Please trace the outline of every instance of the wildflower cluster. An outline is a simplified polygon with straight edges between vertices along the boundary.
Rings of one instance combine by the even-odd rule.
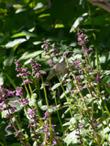
[[[33,60],[32,59],[31,64],[33,73],[33,77],[38,78],[40,78],[42,74],[41,70],[40,69],[41,65],[37,63]]]
[[[52,41],[46,40],[45,40],[42,45],[41,47],[47,55],[50,55],[52,57],[59,56],[59,52],[60,53],[58,49],[58,46],[54,43],[50,42]]]
[[[47,62],[49,65],[50,73],[51,77],[49,79],[48,75],[43,76],[45,72],[40,64],[32,59],[28,65],[22,65],[20,61],[18,60],[15,61],[17,76],[21,81],[19,86],[14,89],[0,86],[0,106],[1,118],[9,122],[6,130],[11,127],[12,133],[23,146],[58,146],[69,145],[94,146],[94,145],[101,146],[103,143],[103,146],[109,146],[109,131],[108,126],[110,121],[109,118],[110,114],[109,105],[107,101],[109,101],[109,77],[105,78],[104,83],[102,82],[106,73],[99,68],[91,62],[91,56],[92,52],[88,44],[88,38],[84,32],[80,31],[77,34],[77,42],[80,47],[77,52],[76,48],[72,51],[66,51],[62,54],[58,53],[56,47],[54,43],[52,45],[49,41],[45,41],[41,47],[43,48],[46,56]],[[109,76],[110,73],[107,72]]]
[[[45,137],[44,141],[42,145],[45,146],[46,145],[51,146],[55,146],[57,143],[57,139],[56,141],[55,136],[54,125],[50,125],[50,118],[49,120],[50,116],[50,113],[46,111],[44,115],[44,121],[45,119],[43,127],[44,137]]]
[[[19,60],[15,61],[16,69],[17,73],[17,77],[21,78],[21,86],[16,87],[14,90],[5,88],[1,86],[0,87],[0,110],[2,114],[2,117],[7,119],[8,121],[9,119],[9,126],[10,124],[13,130],[14,128],[14,132],[12,132],[22,145],[26,146],[30,146],[30,144],[29,139],[38,145],[46,145],[45,141],[49,141],[50,146],[51,145],[55,145],[54,138],[53,136],[51,139],[51,141],[49,137],[51,135],[50,133],[47,137],[47,131],[43,129],[46,129],[46,124],[48,128],[49,127],[51,127],[51,123],[46,122],[46,120],[48,117],[43,118],[40,116],[38,108],[39,108],[36,101],[36,90],[33,91],[32,86],[31,88],[30,83],[35,82],[35,80],[40,79],[43,74],[41,70],[41,65],[35,62],[35,60],[31,60],[29,69],[28,67],[23,67],[20,62]],[[23,124],[20,120],[18,114],[19,116],[20,111],[23,111],[24,113],[25,118],[27,118],[28,122],[28,130],[29,128],[31,138],[30,139],[24,127],[23,128]],[[50,128],[46,130],[49,130],[48,133],[50,132]],[[41,132],[42,130],[43,132],[43,133]]]
[[[25,67],[25,68],[22,67],[18,59],[15,63],[16,66],[17,76],[18,77],[22,78],[23,82],[22,85],[28,84],[31,83],[31,79],[29,77],[31,74],[29,70],[28,72],[28,68]]]
[[[85,34],[81,31],[80,30],[77,34],[77,37],[78,45],[81,46],[82,50],[85,56],[86,55],[87,56],[92,50],[92,48],[89,48],[87,47],[88,39],[87,35]]]

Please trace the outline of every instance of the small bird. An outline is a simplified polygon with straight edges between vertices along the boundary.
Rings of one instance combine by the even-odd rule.
[[[65,51],[62,56],[61,60],[57,63],[56,64],[52,63],[54,64],[51,69],[47,78],[47,81],[51,80],[53,77],[57,76],[64,75],[69,72],[69,68],[71,67],[72,69],[73,67],[72,63],[67,63],[68,58],[69,58],[72,56],[73,52],[71,51]]]
[[[51,69],[47,78],[47,81],[50,81],[53,77],[58,76],[62,76],[68,73],[70,68],[73,69],[74,68],[72,63],[67,63],[65,59],[62,59],[61,62],[56,63]]]
[[[58,63],[53,66],[47,78],[47,81],[51,80],[54,76],[64,75],[64,74],[68,72],[67,65],[64,59],[63,61]]]

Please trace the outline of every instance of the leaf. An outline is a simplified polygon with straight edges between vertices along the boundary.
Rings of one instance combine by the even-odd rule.
[[[70,30],[70,33],[75,31],[80,24],[84,19],[87,15],[88,17],[88,13],[84,13],[82,16],[78,17],[74,23],[73,24]]]
[[[36,106],[36,99],[37,95],[38,94],[34,93],[31,95],[31,99],[29,100],[29,104],[32,108],[32,106]]]
[[[49,113],[55,112],[59,109],[60,105],[56,105],[58,106],[50,106],[48,109]]]
[[[100,133],[101,134],[101,138],[104,140],[102,141],[110,139],[110,133],[109,135],[110,131],[110,128],[109,127],[105,127]]]
[[[3,85],[4,81],[3,79],[3,75],[4,74],[0,73],[0,86]]]
[[[34,10],[36,10],[40,9],[44,7],[43,3],[40,2],[38,3],[37,4],[34,8]]]
[[[33,146],[36,146],[37,144],[36,140],[33,144]]]
[[[37,41],[33,42],[33,45],[38,45],[42,43],[41,41]]]
[[[42,54],[43,51],[41,50],[33,52],[32,53],[26,52],[21,56],[19,60],[23,60],[33,58],[41,54]]]
[[[73,118],[71,118],[69,122],[64,123],[63,126],[69,126],[77,124],[76,123],[77,118],[76,120],[73,116]]]
[[[61,87],[61,83],[57,83],[50,89],[53,91],[59,87],[60,85]]]
[[[22,109],[22,108],[19,102],[19,98],[18,97],[14,97],[9,99],[9,103],[8,104],[12,107],[16,107],[16,111],[18,111]]]
[[[106,76],[103,78],[103,82],[106,83],[110,83],[110,76]]]
[[[16,87],[16,85],[13,79],[13,77],[12,79],[9,75],[9,73],[5,73],[6,78],[7,76],[7,81],[8,79],[10,83],[15,89]]]
[[[28,31],[23,31],[18,33],[17,33],[13,35],[12,34],[12,38],[22,37],[25,36],[26,38],[35,37],[37,36],[33,33],[27,32]]]
[[[73,131],[66,136],[64,140],[64,141],[67,145],[68,146],[71,144],[78,144],[79,142],[77,134],[76,135],[77,132],[75,130]]]
[[[7,48],[11,48],[23,43],[24,42],[28,40],[24,38],[19,38],[21,39],[16,39],[7,43],[5,46]]]
[[[60,97],[60,99],[64,98],[66,95],[67,93],[68,95],[69,91],[66,91],[62,93]]]

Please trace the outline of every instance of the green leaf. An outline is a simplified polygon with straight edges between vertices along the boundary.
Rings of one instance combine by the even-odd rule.
[[[38,45],[42,43],[41,41],[37,41],[33,42],[33,45]]]
[[[28,40],[24,38],[19,38],[21,39],[16,39],[7,43],[5,46],[7,48],[11,48],[23,43],[24,42],[26,42]]]
[[[59,87],[60,85],[61,87],[61,83],[57,83],[50,89],[53,91]]]
[[[12,34],[12,38],[22,37],[25,36],[26,38],[31,37],[35,37],[37,36],[33,33],[28,32],[26,31],[22,31],[24,32],[17,33],[13,35]]]
[[[0,86],[3,85],[4,82],[3,75],[4,74],[0,73]]]
[[[75,130],[73,131],[67,135],[64,139],[64,141],[67,145],[68,146],[71,144],[78,144],[79,142],[77,134],[76,135],[77,132]]]
[[[88,17],[88,13],[84,13],[84,14],[81,15],[83,16],[78,17],[73,24],[70,30],[70,33],[75,31],[81,23],[85,18],[87,15]]]
[[[63,99],[66,95],[67,93],[68,95],[69,91],[66,91],[62,93],[60,97],[60,99]]]
[[[29,100],[29,104],[32,108],[33,105],[33,107],[36,106],[36,101],[37,95],[38,94],[34,93],[31,95],[31,99]]]
[[[106,83],[110,83],[110,76],[106,76],[103,78],[103,82]]]
[[[43,53],[43,51],[41,50],[33,52],[32,53],[26,52],[19,58],[19,60],[23,60],[33,58]]]

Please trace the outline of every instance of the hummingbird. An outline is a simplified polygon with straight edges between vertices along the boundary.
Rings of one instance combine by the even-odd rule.
[[[63,53],[62,56],[62,57],[59,62],[53,65],[51,69],[47,78],[47,81],[51,80],[54,76],[58,76],[62,75],[62,76],[68,73],[69,71],[70,66],[72,69],[73,67],[72,63],[70,63],[68,62],[68,58],[70,58],[72,56],[73,52],[71,51],[67,51]]]

